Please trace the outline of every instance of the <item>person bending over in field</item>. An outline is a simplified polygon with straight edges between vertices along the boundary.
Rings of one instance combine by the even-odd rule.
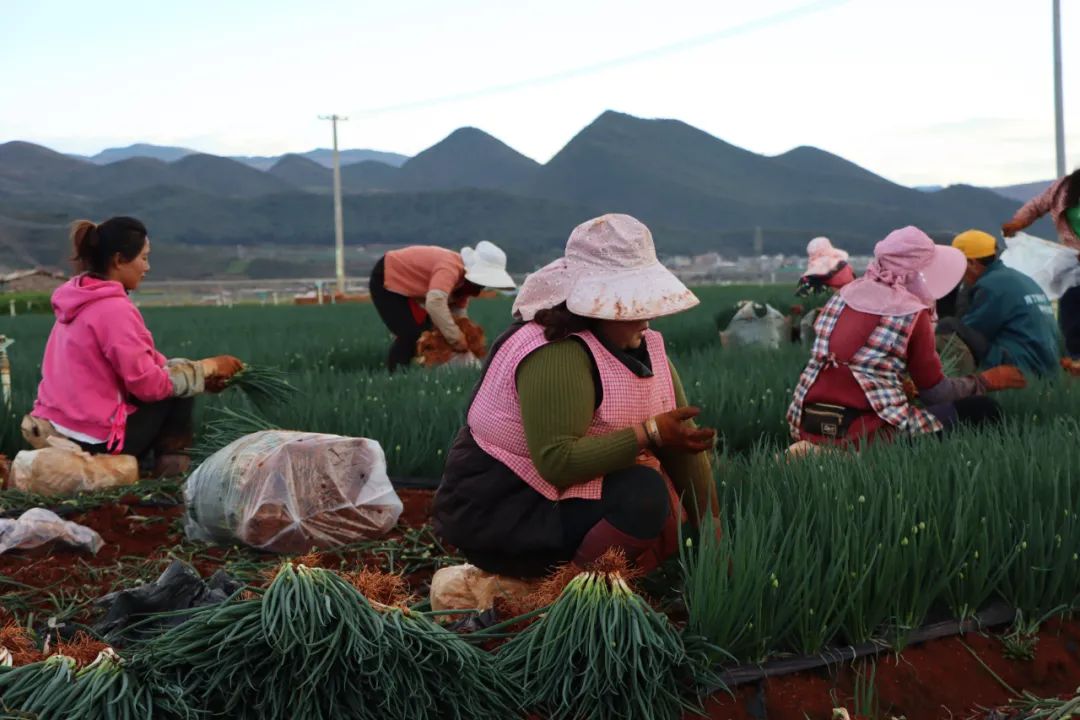
[[[796,295],[803,297],[829,292],[837,291],[855,279],[854,271],[848,262],[849,254],[845,251],[834,247],[827,237],[816,237],[809,242],[807,248],[807,267],[796,290]],[[799,339],[805,346],[814,342],[814,324],[820,312],[820,308],[814,308],[802,315],[799,324]]]
[[[417,352],[417,342],[423,332],[434,326],[457,352],[465,352],[469,349],[464,336],[455,321],[455,317],[466,317],[468,302],[485,288],[512,289],[516,285],[506,270],[507,259],[504,252],[492,243],[482,240],[475,249],[466,247],[459,253],[437,246],[414,246],[388,252],[375,265],[370,277],[369,288],[373,303],[383,322],[395,337],[388,354],[387,367],[392,373],[398,366],[410,364]]]
[[[515,323],[494,343],[462,428],[450,451],[432,515],[437,532],[484,572],[533,579],[570,560],[584,566],[617,547],[641,570],[650,570],[676,550],[677,528],[686,510],[696,523],[706,513],[719,513],[707,453],[714,445],[715,431],[695,427],[691,420],[699,411],[688,404],[680,381],[666,354],[662,335],[649,328],[649,320],[690,309],[700,301],[657,260],[650,230],[630,215],[608,214],[577,226],[569,237],[564,257],[528,277],[514,305]]]
[[[977,230],[968,230],[956,236],[951,245],[964,253],[968,265],[962,281],[971,299],[962,317],[941,318],[936,328],[939,352],[945,354],[944,346],[949,347],[961,372],[972,372],[1007,363],[1017,365],[1025,374],[1044,377],[1059,373],[1059,339],[1052,305],[1040,286],[1028,276],[1007,266],[998,258],[995,237]]]
[[[140,312],[128,297],[149,270],[150,243],[145,226],[133,217],[114,217],[98,225],[83,219],[73,224],[71,233],[77,274],[54,292],[51,301],[56,319],[46,346],[36,402],[24,425],[24,433],[33,446],[42,446],[49,435],[59,434],[72,440],[91,453],[132,454],[145,463],[153,455],[157,475],[174,475],[186,472],[191,462],[184,450],[192,445],[194,396],[205,391],[218,391],[243,365],[237,358],[224,355],[198,361],[168,360],[159,352]]]
[[[1050,214],[1062,244],[1080,252],[1080,170],[1077,170],[1052,184],[1046,191],[1026,203],[1002,229],[1004,236],[1008,238],[1025,229],[1046,214]],[[1061,360],[1061,366],[1071,374],[1080,376],[1080,284],[1067,289],[1058,301],[1058,317],[1060,328],[1065,340],[1065,356]]]
[[[935,346],[933,323],[935,301],[957,286],[966,269],[964,254],[953,247],[935,245],[927,235],[913,226],[897,230],[876,245],[874,259],[864,276],[844,286],[824,307],[816,325],[817,335],[809,361],[798,382],[787,416],[794,440],[818,444],[847,444],[905,435],[941,432],[962,423],[979,423],[1000,419],[1000,407],[985,392],[1025,386],[1023,374],[1015,366],[1000,366],[970,377],[945,378]],[[904,378],[909,373],[923,405],[914,404],[905,391]]]

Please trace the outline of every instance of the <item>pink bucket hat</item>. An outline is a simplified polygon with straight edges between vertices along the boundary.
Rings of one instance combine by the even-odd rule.
[[[903,316],[934,307],[935,301],[945,296],[959,284],[966,269],[966,260],[962,252],[950,246],[936,245],[924,232],[912,226],[893,231],[875,246],[874,259],[863,276],[842,288],[839,292],[846,304],[856,310],[882,316]]]
[[[572,313],[585,317],[608,320],[646,320],[674,314],[696,306],[700,300],[657,260],[651,232],[645,225],[627,214],[607,214],[581,224],[573,230],[567,243],[564,257],[529,276],[522,287],[513,308],[514,316],[529,322],[539,310],[552,308],[564,302]]]
[[[841,263],[849,261],[849,254],[845,251],[835,248],[827,237],[816,237],[809,242],[807,248],[808,261],[805,276],[827,276],[834,272]]]

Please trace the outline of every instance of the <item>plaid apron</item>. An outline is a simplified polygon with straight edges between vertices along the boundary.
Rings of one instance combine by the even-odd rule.
[[[793,438],[799,441],[803,408],[807,394],[824,368],[843,365],[850,370],[877,416],[898,430],[913,435],[937,432],[943,429],[941,422],[932,414],[911,404],[903,388],[903,381],[907,374],[907,345],[918,313],[902,316],[881,316],[879,323],[862,348],[847,362],[840,362],[830,350],[830,337],[846,304],[838,293],[823,308],[814,326],[816,337],[808,363],[800,378],[787,414],[788,423]]]

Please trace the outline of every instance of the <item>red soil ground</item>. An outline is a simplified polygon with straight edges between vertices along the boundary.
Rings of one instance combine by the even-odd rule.
[[[1043,697],[1072,693],[1080,684],[1080,622],[1051,621],[1042,628],[1032,661],[1007,660],[999,636],[972,634],[909,647],[899,655],[883,654],[877,658],[874,684],[882,718],[904,716],[909,720],[934,720],[938,718],[986,718],[988,708],[1006,705],[1011,695],[1002,684]],[[183,542],[182,507],[158,508],[119,504],[99,508],[67,518],[96,530],[106,543],[96,556],[65,548],[42,549],[0,555],[0,576],[47,592],[66,593],[92,599],[125,584],[124,570],[149,559],[167,565],[169,551]],[[841,669],[786,676],[735,689],[733,695],[720,694],[710,699],[705,710],[713,720],[830,720],[834,707],[854,708],[856,668],[845,666]],[[432,492],[402,489],[399,493],[405,507],[401,522],[406,527],[421,527],[429,520]],[[210,549],[193,559],[200,572],[208,575],[220,566],[227,549]],[[415,593],[426,585],[430,571],[407,578]],[[346,563],[363,564],[363,556],[345,557]],[[20,588],[7,585],[1,590],[19,592]],[[859,663],[857,672],[865,672],[867,666]]]

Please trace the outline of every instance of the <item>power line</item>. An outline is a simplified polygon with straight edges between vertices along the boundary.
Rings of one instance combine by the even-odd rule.
[[[512,92],[527,88],[556,83],[575,78],[675,54],[719,41],[747,34],[789,22],[852,2],[854,0],[816,0],[801,6],[710,33],[636,53],[550,74],[474,90],[359,111],[367,115],[385,114],[418,109]]]

